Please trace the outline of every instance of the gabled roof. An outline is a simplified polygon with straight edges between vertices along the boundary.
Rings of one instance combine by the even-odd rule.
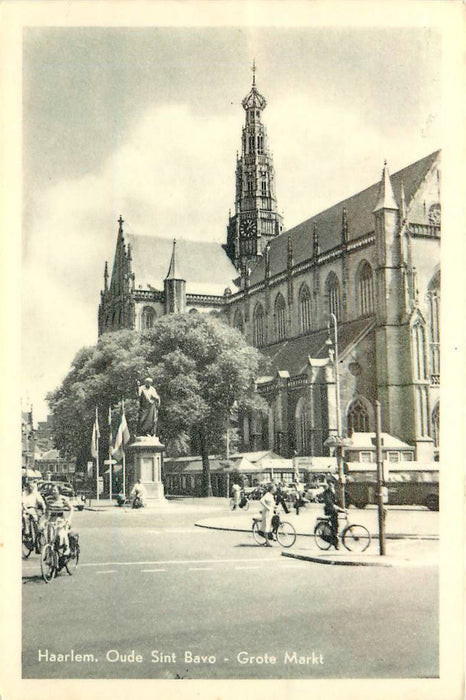
[[[319,359],[328,358],[328,349],[326,342],[329,336],[326,328],[319,331],[281,342],[267,347],[261,348],[261,352],[271,359],[272,372],[275,374],[283,368],[287,369],[291,377],[304,373],[308,365],[308,358]],[[355,320],[351,322],[338,324],[338,342],[340,359],[345,355],[345,351],[357,343],[361,336],[369,330],[374,323],[373,317]]]
[[[345,450],[347,451],[363,449],[371,449],[375,450],[375,444],[376,432],[370,432],[362,433],[360,432],[354,432],[349,439],[345,442]],[[414,448],[405,442],[387,433],[383,432],[381,433],[382,441],[382,450],[395,449],[402,449],[413,450]]]
[[[338,203],[283,233],[270,241],[270,272],[272,276],[286,269],[287,257],[288,236],[291,237],[295,265],[312,258],[314,224],[317,226],[321,254],[341,244],[343,208],[347,211],[348,241],[372,232],[374,228],[374,209],[377,203],[380,185],[379,181],[366,189]],[[398,207],[401,202],[401,186],[403,182],[407,206],[415,194],[441,151],[437,151],[391,175],[391,184]],[[250,283],[254,284],[263,280],[265,275],[265,262],[263,257],[252,271]]]
[[[177,239],[176,246],[176,271],[177,279],[184,279],[186,283],[186,293],[191,294],[207,294],[222,295],[228,285],[233,293],[237,290],[233,280],[239,275],[219,243],[206,241],[196,241],[181,239]],[[173,248],[173,239],[131,234],[124,232],[125,243],[131,245],[132,270],[135,274],[135,288],[147,289],[151,287],[162,291],[164,287],[164,281],[169,271]]]

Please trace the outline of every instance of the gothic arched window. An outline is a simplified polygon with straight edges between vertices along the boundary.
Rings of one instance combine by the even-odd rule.
[[[413,353],[414,375],[414,380],[426,380],[425,348],[425,329],[423,325],[420,321],[416,321],[412,327]]]
[[[301,287],[299,293],[299,315],[300,329],[301,333],[305,333],[310,332],[312,327],[311,316],[311,294],[308,286],[304,283]]]
[[[143,308],[141,316],[141,330],[145,330],[153,327],[155,321],[156,315],[155,310],[151,307],[147,306]]]
[[[369,425],[369,413],[366,404],[359,398],[352,402],[347,411],[347,432],[350,437],[355,432],[369,432],[370,428]]]
[[[274,308],[274,320],[275,340],[278,341],[284,340],[286,336],[286,304],[283,296],[280,292],[276,298]]]
[[[260,347],[264,345],[265,341],[265,334],[264,313],[263,306],[259,303],[257,303],[254,310],[253,319],[253,343],[256,347]]]
[[[238,330],[242,333],[244,332],[243,320],[243,316],[241,310],[237,309],[234,314],[233,327]]]
[[[336,316],[337,320],[341,320],[340,293],[340,285],[337,277],[334,273],[330,273],[327,279],[326,286],[328,301],[328,307],[329,313],[332,313]]]
[[[440,281],[440,277],[438,273],[434,277],[429,285],[428,290],[429,320],[430,363],[434,382],[438,384],[440,371]]]
[[[434,447],[438,449],[439,445],[439,434],[440,418],[440,414],[439,404],[438,401],[432,412],[431,421],[431,435],[434,445]]]
[[[296,446],[299,455],[304,455],[308,453],[310,441],[309,438],[309,416],[308,405],[304,397],[301,397],[298,402],[296,409],[295,416]]]
[[[373,274],[372,269],[369,263],[366,261],[360,266],[357,279],[357,290],[359,310],[359,315],[367,315],[374,312]]]

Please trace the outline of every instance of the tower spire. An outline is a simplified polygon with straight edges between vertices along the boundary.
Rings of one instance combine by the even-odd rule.
[[[252,65],[252,84],[248,93],[242,101],[242,106],[246,113],[242,131],[241,152],[236,158],[236,190],[234,214],[230,215],[227,230],[227,243],[225,247],[228,255],[241,274],[247,266],[256,264],[263,254],[268,241],[281,233],[283,229],[283,219],[278,209],[275,188],[275,178],[272,153],[268,145],[266,129],[260,118],[267,103],[256,87],[256,63],[254,58]]]
[[[386,158],[385,160],[376,205],[373,211],[374,213],[382,209],[398,210],[398,208],[392,186],[388,167]]]
[[[108,291],[108,263],[109,262],[105,261],[104,272],[104,291]]]
[[[176,254],[176,239],[173,239],[173,242],[171,258],[169,268],[167,275],[165,279],[169,280],[170,279],[181,279],[181,277],[177,275]]]

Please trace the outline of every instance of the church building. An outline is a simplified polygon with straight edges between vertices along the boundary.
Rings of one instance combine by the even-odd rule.
[[[240,153],[237,157],[235,208],[228,221],[226,246],[203,241],[178,241],[126,233],[120,216],[115,257],[110,282],[106,263],[99,312],[99,333],[126,328],[141,330],[151,327],[156,317],[168,313],[219,312],[253,345],[270,358],[270,375],[257,378],[257,389],[270,406],[268,416],[242,416],[241,423],[244,450],[273,450],[284,457],[299,455],[319,456],[329,454],[328,437],[375,431],[375,400],[382,404],[382,430],[413,446],[417,461],[438,459],[440,371],[439,319],[440,291],[440,151],[435,152],[391,175],[385,161],[379,181],[285,232],[277,206],[274,169],[262,115],[267,102],[257,89],[254,68],[252,87],[242,103],[245,113]]]

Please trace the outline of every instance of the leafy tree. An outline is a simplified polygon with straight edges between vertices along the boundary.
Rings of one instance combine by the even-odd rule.
[[[97,405],[102,418],[107,415],[108,407],[125,397],[125,409],[130,430],[135,431],[137,419],[137,384],[150,374],[161,398],[158,433],[171,455],[187,453],[193,437],[199,448],[203,465],[203,493],[211,496],[209,453],[221,451],[233,409],[252,409],[265,412],[266,404],[255,392],[254,379],[264,368],[265,360],[255,348],[247,345],[241,333],[211,316],[182,314],[166,316],[157,321],[152,329],[139,333],[125,331],[103,334],[96,346],[82,349],[77,355],[67,376],[60,387],[47,397],[54,416],[54,436],[57,447],[67,454],[75,456],[83,462],[88,459],[95,409]]]

